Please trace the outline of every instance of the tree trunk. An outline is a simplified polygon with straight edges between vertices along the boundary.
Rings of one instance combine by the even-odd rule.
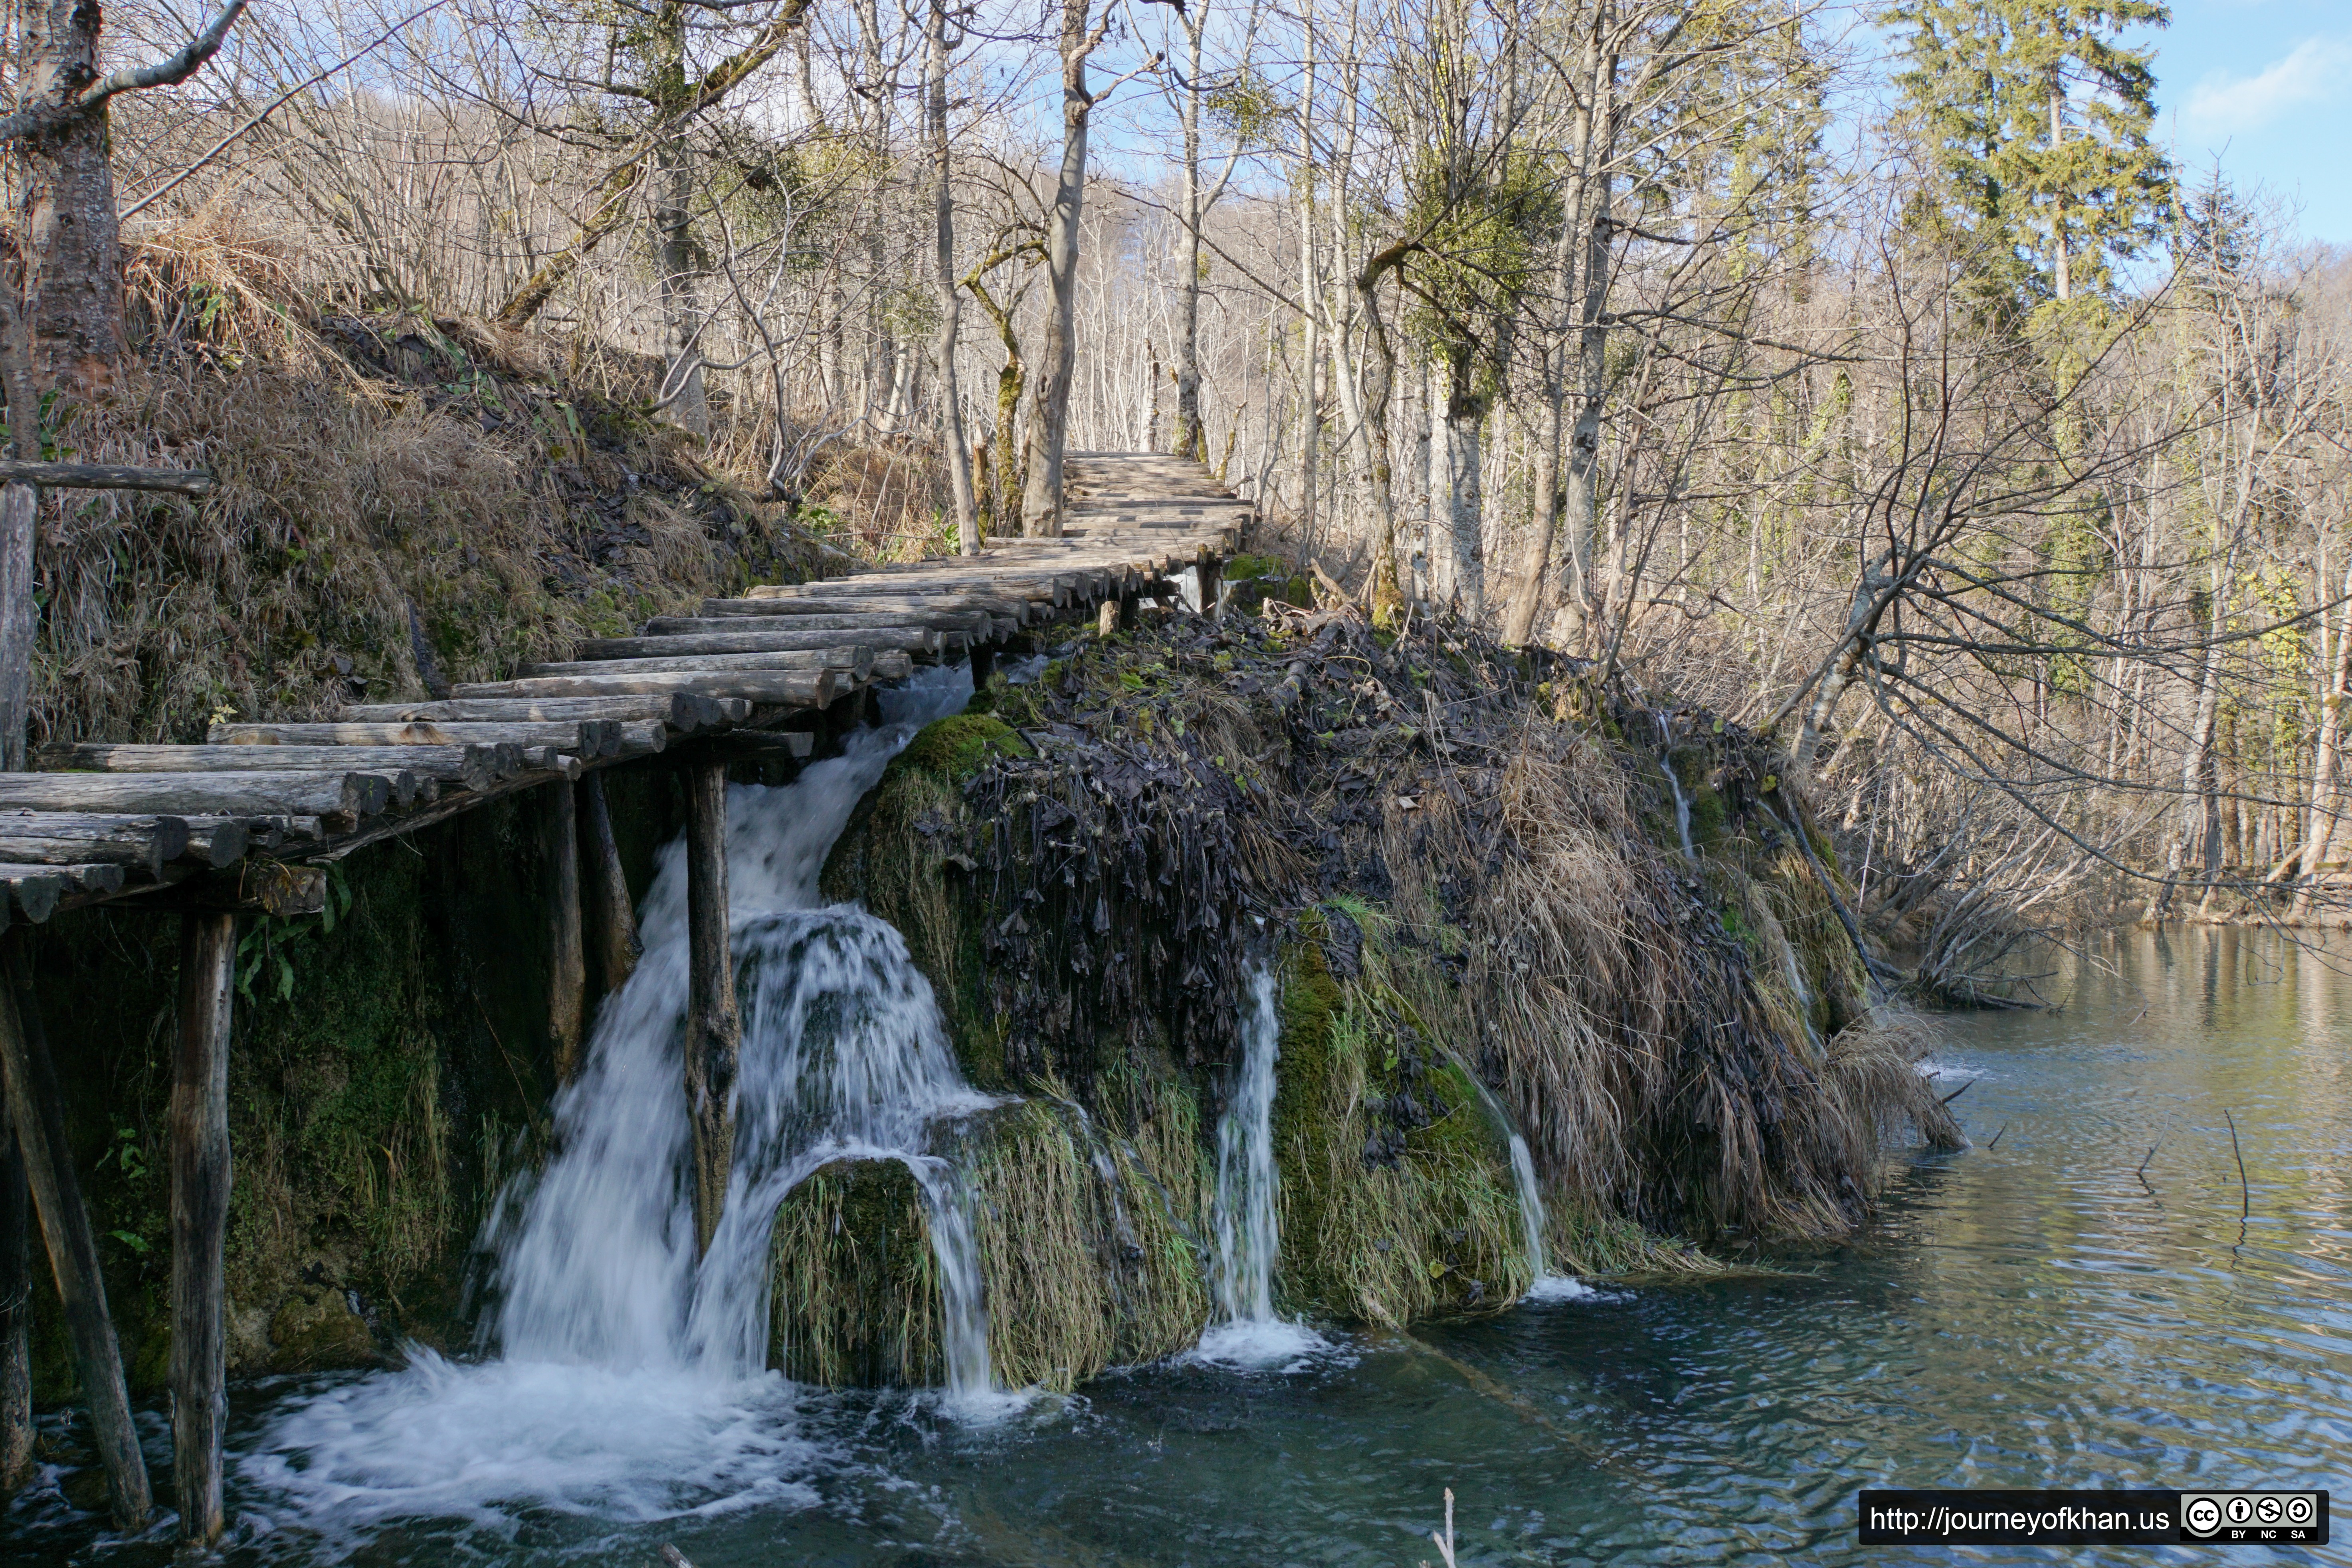
[[[2331,851],[2339,816],[2336,802],[2344,737],[2343,722],[2348,690],[2352,690],[2352,603],[2347,603],[2321,700],[2321,719],[2315,744],[2313,782],[2300,858],[2301,874],[2290,912],[2291,921],[2301,921],[2310,919],[2326,860]],[[2352,574],[2347,574],[2346,592],[2352,595]]]
[[[1453,606],[1457,613],[1475,623],[1484,613],[1482,431],[1487,400],[1475,390],[1475,368],[1468,350],[1451,355],[1448,366],[1445,414],[1450,508],[1447,521],[1447,546],[1454,582]]]
[[[1069,401],[1074,383],[1076,276],[1093,100],[1086,86],[1086,62],[1102,34],[1087,30],[1089,0],[1064,0],[1061,37],[1064,140],[1046,242],[1049,290],[1045,344],[1030,426],[1023,508],[1024,531],[1031,536],[1057,536],[1062,532],[1064,458]]]
[[[122,344],[123,279],[110,159],[108,110],[103,104],[17,143],[23,192],[18,229],[25,269],[24,314],[31,367],[38,384],[75,399],[87,399],[112,384]],[[23,12],[21,106],[62,105],[97,79],[100,7],[89,0],[31,0]]]
[[[1426,473],[1427,500],[1423,549],[1427,597],[1433,608],[1452,604],[1457,591],[1450,549],[1454,468],[1449,452],[1450,426],[1446,416],[1448,374],[1440,361],[1433,355],[1425,366]]]
[[[696,436],[709,437],[709,405],[699,341],[701,320],[697,277],[704,258],[691,229],[694,174],[682,127],[661,142],[656,153],[658,168],[657,207],[653,218],[659,237],[660,295],[666,339],[663,392],[670,419]]]
[[[1190,50],[1180,112],[1182,148],[1180,200],[1178,324],[1173,373],[1175,387],[1174,455],[1207,462],[1205,434],[1200,412],[1199,330],[1202,246],[1201,242],[1202,200],[1200,172],[1202,47],[1206,6],[1196,4],[1183,15]]]
[[[223,1452],[226,1424],[225,1246],[233,1175],[227,1121],[227,1071],[236,950],[235,914],[213,913],[183,916],[177,1047],[170,1106],[172,1259],[171,1380],[174,1481],[182,1540],[209,1545],[223,1529]]]
[[[1503,640],[1508,647],[1523,647],[1535,639],[1535,625],[1541,612],[1559,516],[1559,463],[1563,416],[1563,392],[1557,371],[1557,352],[1547,346],[1544,356],[1544,385],[1542,421],[1532,458],[1533,514],[1520,575],[1514,586],[1503,629]]]
[[[948,35],[945,0],[930,0],[927,21],[927,118],[934,165],[935,293],[940,310],[934,351],[940,386],[942,435],[948,457],[959,549],[963,555],[976,555],[982,546],[971,457],[965,439],[955,361],[960,327],[961,291],[954,271],[953,164],[949,132],[947,81],[951,47]]]
[[[1297,548],[1303,553],[1311,553],[1318,501],[1321,411],[1318,385],[1321,363],[1318,331],[1320,318],[1315,195],[1316,174],[1312,124],[1317,88],[1316,37],[1310,11],[1306,27],[1303,89],[1299,104],[1299,268],[1301,329],[1299,500],[1295,526]]]

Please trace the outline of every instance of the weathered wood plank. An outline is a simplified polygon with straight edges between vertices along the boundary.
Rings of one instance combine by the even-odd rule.
[[[453,695],[459,699],[491,699],[504,697],[547,699],[680,694],[747,700],[757,704],[781,706],[824,706],[847,687],[832,670],[755,672],[715,672],[698,674],[636,674],[536,678],[455,688]],[[0,792],[0,804],[5,804],[5,792]]]
[[[56,1284],[89,1420],[91,1436],[105,1470],[115,1524],[128,1532],[142,1530],[152,1512],[152,1492],[130,1410],[118,1342],[111,1323],[94,1238],[66,1133],[63,1105],[21,948],[21,935],[12,931],[0,940],[6,951],[0,960],[0,1074]]]
[[[216,480],[208,471],[11,459],[0,459],[0,483],[12,482],[54,488],[128,489],[199,497],[211,492]]]
[[[136,871],[150,879],[161,876],[163,867],[189,854],[191,836],[186,819],[174,816],[60,812],[0,812],[0,861],[24,865],[107,864]]]
[[[226,1419],[225,1247],[232,1178],[226,1101],[236,944],[235,913],[200,913],[183,916],[177,1039],[170,1104],[172,1247],[170,1373],[174,1485],[183,1541],[209,1545],[222,1533],[224,1438]]]
[[[383,811],[391,798],[391,782],[368,773],[291,771],[242,773],[0,773],[0,810],[23,808],[41,811],[186,816],[290,816],[358,817]]]
[[[84,893],[110,894],[121,889],[126,879],[123,866],[109,863],[39,864],[41,863],[0,863],[0,889],[5,889],[6,909],[0,910],[0,926],[6,925],[11,911],[36,924],[47,921],[63,898]]]
[[[526,679],[606,674],[811,671],[829,668],[845,672],[855,681],[867,678],[876,650],[864,646],[835,646],[814,650],[761,651],[577,660],[526,666],[520,673]]]
[[[731,1164],[734,1129],[731,1104],[741,1033],[730,950],[725,763],[709,761],[687,769],[689,957],[689,1015],[685,1044],[685,1085],[692,1124],[694,1179],[693,1203],[698,1256],[706,1252],[719,1218]]]
[[[903,626],[859,629],[850,637],[828,629],[804,630],[797,626],[719,633],[584,639],[574,646],[575,659],[604,661],[670,657],[824,652],[852,643],[879,652],[895,650],[926,654],[940,651],[943,633],[934,628]]]
[[[689,691],[654,691],[582,697],[515,697],[473,700],[450,700],[399,704],[362,705],[344,709],[344,718],[355,721],[380,722],[447,721],[530,722],[595,720],[660,722],[687,733],[743,722],[750,716],[752,703],[746,700],[710,697]]]
[[[896,595],[861,592],[768,598],[705,599],[698,607],[698,618],[745,616],[817,616],[889,612],[920,614],[935,611],[976,611],[1025,624],[1033,613],[1028,600],[955,590],[930,595],[897,590]]]
[[[86,743],[44,749],[43,760],[48,766],[119,773],[193,773],[283,772],[296,769],[406,773],[478,790],[522,767],[521,747],[475,744],[340,745],[236,744],[143,745]],[[394,783],[396,802],[400,786]]]
[[[769,617],[764,623],[740,616],[657,616],[646,622],[640,636],[647,637],[716,635],[741,636],[804,635],[814,637],[827,633],[862,633],[918,628],[984,637],[990,633],[994,618],[984,609],[925,608],[866,614],[814,614]],[[857,641],[857,636],[831,637],[830,641]]]
[[[593,720],[578,721],[521,722],[435,722],[233,724],[214,726],[207,739],[215,746],[373,747],[499,745],[548,747],[586,758],[610,757],[619,752],[623,726],[619,721]]]

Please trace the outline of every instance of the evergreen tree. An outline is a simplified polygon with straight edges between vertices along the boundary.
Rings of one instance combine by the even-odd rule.
[[[2126,26],[2167,25],[2170,11],[2163,0],[1896,0],[1885,18],[1908,33],[1903,47],[1908,65],[1895,80],[1949,183],[1941,205],[1945,218],[1983,244],[1994,285],[2026,304],[2104,288],[2112,258],[2130,255],[2158,237],[2168,210],[2173,183],[2168,163],[2148,138],[2155,116],[2150,49],[2126,47],[2118,39]]]

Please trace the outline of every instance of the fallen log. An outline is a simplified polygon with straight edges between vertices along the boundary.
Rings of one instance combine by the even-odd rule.
[[[383,811],[391,799],[391,782],[373,773],[291,771],[242,773],[0,773],[0,811],[22,808],[39,811],[179,816],[290,816],[352,820]]]
[[[303,769],[402,773],[482,789],[522,766],[521,748],[475,744],[431,745],[270,745],[210,744],[176,746],[84,743],[44,749],[43,759],[49,766],[120,773],[173,773],[282,772]],[[394,783],[394,801],[407,805]]]
[[[538,722],[595,720],[660,722],[688,733],[740,723],[750,716],[752,703],[745,700],[710,697],[695,691],[661,690],[567,697],[519,696],[475,700],[448,700],[401,704],[361,705],[343,710],[348,721],[373,722]]]
[[[189,852],[191,838],[187,822],[179,816],[35,811],[0,811],[0,862],[26,865],[108,864],[137,871],[150,879],[160,878],[164,865],[179,860]]]
[[[740,700],[764,705],[801,707],[827,705],[848,686],[831,669],[802,671],[602,675],[537,678],[457,687],[452,694],[458,700],[524,699],[545,700],[680,694]]]
[[[123,466],[0,459],[0,483],[26,483],[51,488],[114,489],[171,493],[196,497],[210,493],[216,481],[208,471],[166,469]]]

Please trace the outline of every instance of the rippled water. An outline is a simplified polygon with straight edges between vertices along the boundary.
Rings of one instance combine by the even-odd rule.
[[[1979,1148],[1904,1165],[1879,1223],[1856,1241],[1713,1282],[1612,1289],[1402,1341],[1346,1337],[1284,1373],[1185,1363],[1116,1376],[987,1426],[950,1420],[922,1396],[821,1394],[751,1379],[708,1432],[616,1386],[614,1419],[641,1423],[649,1445],[711,1444],[709,1482],[669,1499],[670,1518],[614,1518],[596,1499],[643,1493],[591,1473],[565,1498],[496,1507],[494,1477],[467,1499],[418,1497],[416,1518],[383,1514],[345,1545],[356,1563],[646,1563],[669,1542],[700,1568],[778,1563],[1419,1563],[1451,1486],[1466,1563],[2185,1562],[2209,1554],[2153,1549],[1856,1549],[1853,1494],[1862,1486],[2318,1485],[2352,1492],[2352,984],[2337,968],[2261,932],[2127,934],[2100,952],[2120,973],[2071,972],[2044,985],[2063,1010],[1948,1020],[1937,1055]],[[104,1552],[53,1489],[18,1503],[5,1546],[14,1561],[163,1561],[160,1547]],[[232,1489],[236,1563],[319,1562],[331,1552],[249,1478]],[[275,1408],[316,1404],[327,1379],[236,1390],[238,1436],[249,1442]],[[2224,1110],[2236,1116],[2252,1212],[2246,1219]],[[2264,1560],[2352,1563],[2345,1545]]]

